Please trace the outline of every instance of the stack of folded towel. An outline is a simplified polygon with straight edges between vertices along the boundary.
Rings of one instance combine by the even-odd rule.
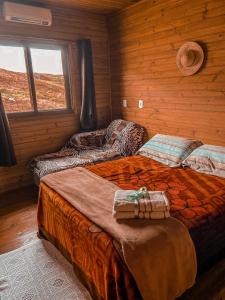
[[[135,218],[148,219],[164,219],[170,216],[169,209],[170,211],[169,202],[164,191],[149,191],[144,187],[137,191],[131,190],[119,190],[115,192],[113,212],[113,216],[117,219],[131,219]]]

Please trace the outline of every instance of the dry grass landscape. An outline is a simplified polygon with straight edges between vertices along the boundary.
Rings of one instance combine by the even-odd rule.
[[[23,73],[10,71],[0,68],[0,92],[1,92],[6,112],[31,111],[33,106],[31,105],[27,74]],[[41,110],[66,108],[65,94],[64,83],[64,78],[62,75],[40,74],[34,73],[35,84],[38,109]]]

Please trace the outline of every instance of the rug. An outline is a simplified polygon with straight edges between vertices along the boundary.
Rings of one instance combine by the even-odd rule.
[[[45,300],[49,299],[60,300],[90,300],[92,299],[87,291],[74,274],[72,265],[68,262],[52,244],[45,240],[38,240],[30,244],[16,250],[7,253],[0,256],[0,300]]]

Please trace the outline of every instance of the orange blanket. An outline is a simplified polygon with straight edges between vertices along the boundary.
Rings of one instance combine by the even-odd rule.
[[[194,284],[197,271],[196,259],[194,247],[190,237],[188,231],[183,224],[175,219],[171,218],[162,221],[138,220],[129,220],[119,223],[112,217],[114,193],[118,190],[117,186],[106,180],[83,168],[75,168],[52,174],[43,177],[42,181],[54,190],[71,204],[84,215],[111,235],[121,244],[124,258],[127,265],[134,277],[144,300],[173,300],[183,293]],[[173,276],[171,276],[171,270],[173,270]]]
[[[123,189],[138,189],[144,185],[150,190],[165,191],[170,203],[170,209],[171,215],[184,223],[189,230],[199,227],[201,224],[210,223],[212,219],[225,213],[225,179],[196,172],[189,168],[171,168],[158,162],[143,156],[134,156],[119,160],[86,167],[87,169],[104,178],[114,183]]]
[[[142,186],[147,186],[149,190],[165,190],[171,206],[171,214],[183,222],[187,227],[195,244],[199,261],[205,259],[218,252],[224,243],[225,231],[225,179],[202,174],[188,169],[173,169],[145,157],[137,156],[87,167],[91,171],[125,189],[137,189]],[[74,265],[76,273],[91,292],[94,299],[119,300],[137,300],[142,298],[134,280],[120,256],[120,249],[114,239],[89,220],[56,192],[42,183],[40,189],[40,196],[38,208],[38,222],[40,232],[58,247]]]

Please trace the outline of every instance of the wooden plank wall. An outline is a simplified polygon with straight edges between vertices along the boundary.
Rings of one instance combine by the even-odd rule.
[[[132,5],[132,1],[128,0],[76,0],[38,0],[40,3],[58,6],[67,7],[84,10],[91,12],[103,14],[109,14],[119,10],[129,5]],[[22,0],[25,1],[31,2],[33,0]]]
[[[73,87],[74,113],[59,114],[34,117],[10,118],[10,123],[12,130],[12,135],[18,161],[18,165],[11,168],[0,168],[0,192],[31,184],[31,176],[26,167],[28,160],[35,155],[53,151],[61,147],[71,134],[79,130],[79,111],[80,107],[79,98],[79,77],[77,72],[76,51],[76,40],[82,38],[91,38],[93,49],[94,69],[97,106],[98,123],[100,127],[107,125],[111,119],[110,102],[110,80],[109,67],[108,44],[108,36],[105,17],[100,15],[83,12],[77,10],[53,8],[53,27],[44,27],[11,23],[7,23],[0,20],[0,35],[10,35],[46,39],[53,39],[66,41],[70,41],[72,83]]]
[[[225,146],[225,18],[225,0],[146,0],[124,10],[119,14],[111,16],[108,23],[110,32],[111,69],[112,91],[112,101],[113,117],[120,117],[138,122],[146,127],[150,137],[157,132],[199,138],[204,142]],[[187,41],[198,41],[204,47],[207,58],[204,66],[200,72],[194,76],[184,77],[176,67],[176,54],[180,46]],[[144,109],[138,109],[138,99],[144,99]],[[128,100],[128,108],[123,108],[121,102],[123,98]]]

